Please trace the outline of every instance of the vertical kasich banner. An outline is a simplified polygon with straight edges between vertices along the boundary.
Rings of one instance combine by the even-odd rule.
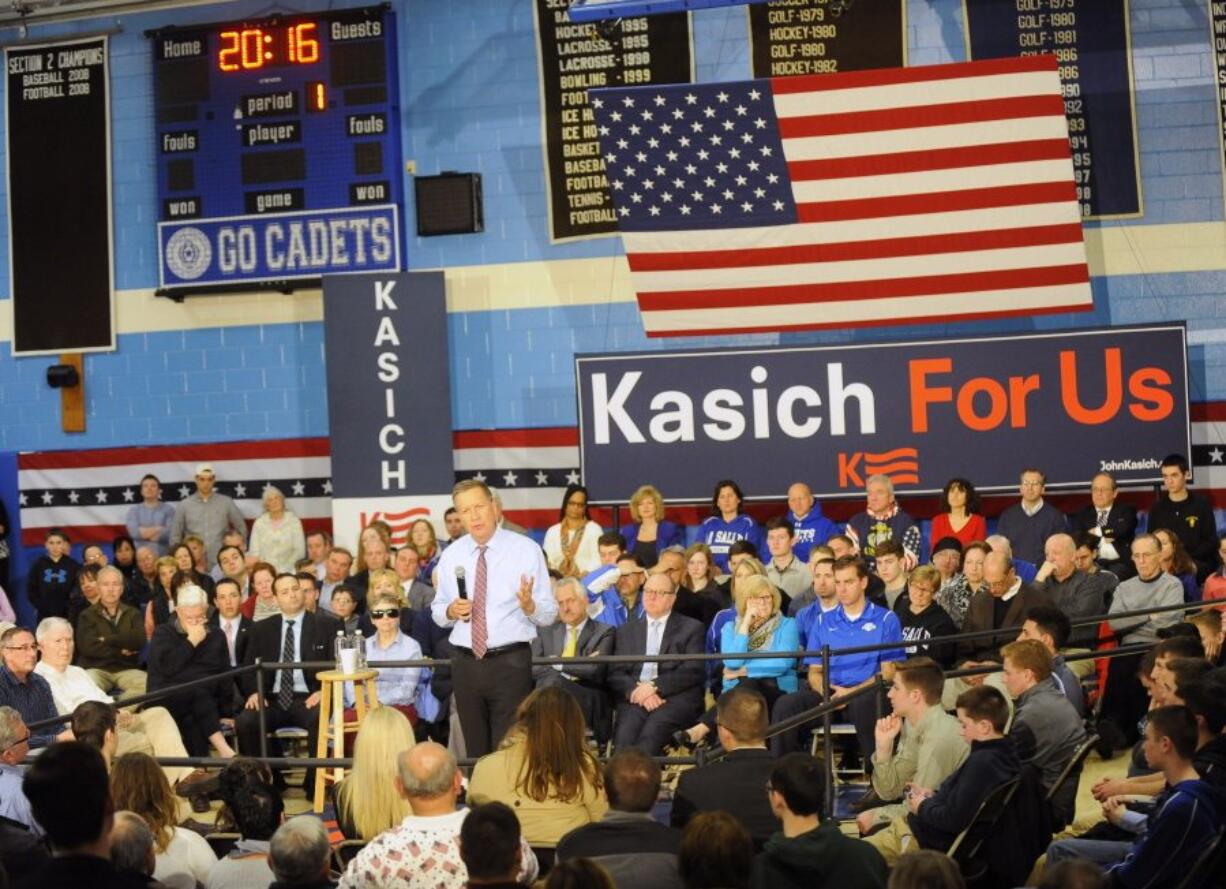
[[[1014,490],[1022,466],[1040,467],[1052,489],[1085,488],[1096,471],[1110,471],[1124,485],[1157,483],[1164,455],[1190,452],[1185,328],[1179,324],[923,342],[577,356],[582,474],[593,502],[622,502],[639,484],[655,484],[672,501],[705,501],[716,478],[735,478],[749,497],[782,498],[791,482],[806,481],[820,497],[861,496],[867,476],[885,473],[903,493],[936,493],[952,477],[967,477],[982,491]]]
[[[10,275],[14,355],[114,349],[108,59],[106,37],[86,40],[6,49],[6,113]]]
[[[450,503],[450,491],[455,481],[450,408],[448,346],[444,277],[441,271],[382,275],[329,276],[323,279],[325,339],[332,455],[333,527],[338,542],[354,544],[361,529],[377,518],[390,523],[398,539],[417,518],[429,518],[441,533],[443,512]]]
[[[598,130],[587,96],[588,88],[690,82],[694,79],[689,14],[673,13],[618,19],[607,24],[569,22],[566,14],[571,0],[533,0],[536,19],[541,88],[541,112],[551,239],[558,241],[609,234],[618,228],[598,141]]]
[[[754,77],[775,77],[904,67],[906,63],[907,36],[905,0],[861,0],[850,6],[842,0],[777,0],[769,3],[748,6]]]

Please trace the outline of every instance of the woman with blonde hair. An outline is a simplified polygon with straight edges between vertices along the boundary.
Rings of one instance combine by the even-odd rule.
[[[174,598],[175,594],[174,579],[178,570],[176,560],[171,556],[162,556],[155,563],[156,579],[152,586],[151,597],[145,608],[144,622],[147,639],[151,639],[156,627],[165,621],[174,608]]]
[[[409,544],[419,556],[419,565],[417,579],[423,583],[434,586],[433,574],[441,554],[434,525],[428,519],[422,518],[412,522],[409,533]]]
[[[413,812],[408,803],[395,789],[399,754],[415,746],[414,730],[405,715],[391,707],[381,706],[367,714],[356,739],[353,765],[344,779],[334,786],[334,799],[338,826],[346,838],[371,841],[379,834],[397,825]]]
[[[609,807],[602,788],[601,765],[586,744],[584,720],[577,701],[561,687],[549,686],[535,690],[520,704],[517,723],[509,731],[500,749],[480,759],[474,768],[469,789],[469,800],[478,803],[500,800],[512,806],[520,820],[523,838],[531,845],[552,848],[570,830],[601,819]]]
[[[740,686],[755,688],[766,699],[768,710],[780,696],[798,689],[796,657],[762,658],[739,658],[735,655],[750,652],[792,652],[800,649],[797,621],[781,613],[781,594],[765,575],[748,574],[734,586],[735,617],[725,622],[720,631],[719,651],[725,655],[722,670],[721,694]],[[699,743],[715,731],[716,710],[712,706],[698,723],[684,732],[686,743]]]
[[[158,882],[181,884],[188,878],[200,884],[206,883],[210,872],[217,863],[217,857],[201,835],[191,830],[177,826],[178,814],[177,800],[164,773],[153,758],[144,753],[134,752],[118,757],[111,769],[111,792],[116,810],[130,810],[144,819],[154,836],[155,868],[152,878]]]
[[[671,546],[681,546],[683,542],[683,529],[671,521],[664,521],[665,507],[661,493],[653,485],[642,485],[629,498],[629,511],[633,523],[622,526],[621,533],[626,541],[626,551],[637,554],[647,570],[655,566],[659,553]]]
[[[258,560],[272,564],[279,573],[292,573],[296,561],[304,557],[306,550],[304,530],[300,519],[286,507],[286,502],[283,492],[275,486],[269,485],[264,488],[262,499],[264,511],[254,522],[251,529],[247,555]]]

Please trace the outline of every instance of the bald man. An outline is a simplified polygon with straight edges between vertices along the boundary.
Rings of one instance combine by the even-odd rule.
[[[815,499],[809,486],[802,482],[795,482],[789,488],[787,494],[789,510],[785,518],[793,528],[795,533],[791,546],[793,554],[803,565],[808,563],[811,549],[815,546],[824,544],[830,537],[838,532],[837,525],[822,514],[820,505]]]
[[[1049,537],[1045,543],[1045,559],[1036,577],[1035,586],[1046,593],[1069,620],[1075,623],[1079,620],[1105,614],[1108,588],[1101,574],[1091,575],[1077,569],[1075,562],[1076,545],[1071,535],[1060,533]],[[1072,628],[1069,644],[1079,648],[1092,647],[1097,637],[1097,625]]]

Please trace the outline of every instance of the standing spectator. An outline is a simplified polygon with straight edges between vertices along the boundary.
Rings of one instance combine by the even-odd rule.
[[[823,545],[838,529],[834,522],[824,516],[820,505],[814,497],[810,487],[802,482],[795,482],[788,488],[787,499],[789,510],[785,517],[786,521],[793,527],[795,536],[792,545],[792,551],[802,563],[808,563],[811,551],[815,546]]]
[[[232,529],[245,536],[247,530],[245,521],[230,497],[214,491],[215,473],[211,463],[202,463],[195,470],[196,492],[180,503],[171,526],[170,543],[172,547],[184,541],[188,535],[196,535],[203,542],[206,556],[205,563],[200,570],[207,570],[207,566],[215,560],[226,530]]]
[[[846,525],[845,533],[859,553],[870,572],[874,571],[878,545],[888,540],[897,541],[904,549],[904,570],[909,570],[919,564],[921,537],[919,529],[912,518],[900,508],[895,499],[893,483],[888,475],[872,475],[866,481],[866,511],[856,513]]]
[[[599,820],[607,809],[599,763],[585,742],[582,715],[575,700],[560,688],[548,687],[534,691],[520,705],[517,723],[508,733],[505,745],[477,761],[469,785],[469,800],[478,803],[494,800],[513,802],[526,840],[535,847],[553,847],[570,830]]]
[[[934,552],[938,542],[948,537],[954,537],[963,548],[973,541],[982,540],[988,535],[986,521],[981,513],[981,501],[972,483],[964,478],[956,477],[947,481],[942,491],[938,513],[933,519],[930,534],[930,544]]]
[[[146,689],[146,674],[139,667],[140,652],[146,640],[142,618],[137,610],[121,601],[124,586],[122,573],[112,566],[106,566],[98,573],[99,600],[83,612],[79,618],[77,634],[77,664],[86,669],[95,683],[105,692],[118,692],[121,699],[144,694]]]
[[[16,885],[18,889],[46,889],[50,887],[88,887],[92,889],[146,889],[146,881],[120,874],[110,861],[110,838],[116,806],[111,796],[105,762],[99,752],[80,742],[68,742],[54,745],[37,758],[25,775],[23,789],[30,802],[35,819],[46,831],[54,856]]]
[[[754,864],[754,850],[752,841],[745,829],[733,816],[723,811],[701,813],[691,821],[683,833],[678,856],[678,869],[686,889],[748,889]]]
[[[417,553],[419,561],[418,574],[417,578],[421,583],[433,586],[434,582],[433,577],[442,550],[439,545],[434,527],[430,520],[423,518],[414,521],[410,528],[408,545]]]
[[[287,510],[284,494],[275,486],[269,485],[263,491],[262,500],[264,511],[253,523],[247,552],[250,557],[273,565],[278,573],[294,572],[296,561],[303,558],[305,551],[305,538],[301,520],[291,511]]]
[[[559,514],[559,522],[547,529],[542,546],[548,561],[549,568],[557,571],[564,576],[582,577],[599,567],[598,540],[602,533],[601,527],[590,519],[586,487],[572,483],[566,488]]]
[[[617,889],[680,889],[681,883],[677,868],[677,856],[682,836],[681,831],[655,821],[650,814],[657,801],[662,775],[660,766],[642,751],[632,748],[611,756],[603,769],[604,788],[609,807],[601,821],[576,828],[564,836],[557,845],[556,856],[558,863],[580,858],[591,859],[609,871]]]
[[[445,551],[439,562],[439,587],[431,607],[433,619],[441,627],[451,627],[450,642],[455,652],[452,665],[456,705],[469,755],[479,757],[493,750],[513,722],[519,704],[532,690],[530,642],[539,627],[553,624],[558,613],[541,549],[530,539],[498,527],[496,509],[488,487],[481,481],[468,480],[457,483],[452,497],[469,533]],[[456,569],[462,567],[468,588],[468,598],[459,598]]]
[[[347,838],[370,841],[383,832],[393,828],[412,813],[408,801],[395,790],[397,756],[413,748],[415,741],[412,727],[403,713],[389,707],[380,706],[367,715],[360,728],[354,746],[354,765],[333,790],[338,827]]]
[[[783,828],[771,837],[755,864],[752,885],[755,889],[884,889],[888,875],[886,864],[879,853],[865,844],[844,835],[834,820],[822,818],[825,799],[825,774],[822,765],[809,754],[793,753],[778,760],[771,772],[765,789],[771,806]]]
[[[164,775],[152,758],[142,753],[131,753],[116,759],[111,772],[111,788],[116,808],[131,810],[143,818],[154,834],[156,859],[154,878],[163,882],[175,880],[181,885],[184,874],[199,883],[204,883],[218,858],[201,835],[191,830],[178,826],[177,803]]]
[[[129,508],[125,522],[128,533],[132,538],[151,548],[157,556],[167,555],[170,542],[170,533],[175,511],[174,507],[161,501],[161,488],[159,478],[152,474],[146,474],[140,481],[141,502]]]
[[[1101,568],[1115,574],[1120,580],[1127,579],[1135,573],[1130,556],[1130,548],[1136,533],[1138,521],[1136,507],[1117,501],[1117,484],[1111,473],[1099,472],[1091,480],[1091,503],[1070,517],[1070,529],[1075,539],[1081,534],[1089,534],[1094,537],[1097,562]]]
[[[69,594],[76,582],[80,566],[69,554],[71,546],[66,534],[56,527],[47,532],[44,543],[46,554],[38,558],[31,567],[27,579],[27,595],[40,620],[49,616],[68,617]]]
[[[729,558],[731,545],[740,540],[746,540],[758,554],[763,548],[762,531],[754,519],[743,512],[744,495],[736,481],[725,479],[716,483],[711,503],[711,516],[704,520],[699,530],[699,541],[706,544],[714,562],[721,572],[727,573],[730,569]]]
[[[629,500],[629,511],[632,522],[621,529],[624,540],[624,550],[635,553],[647,570],[654,567],[662,551],[670,547],[683,545],[684,539],[683,529],[674,523],[664,519],[665,507],[661,493],[652,485],[645,485],[638,488]]]
[[[1044,502],[1045,476],[1041,470],[1028,468],[1022,471],[1020,478],[1021,501],[1005,510],[998,519],[997,532],[1009,540],[1014,556],[1036,565],[1043,561],[1045,543],[1051,535],[1067,532],[1067,523],[1062,513],[1056,507]]]
[[[1162,460],[1161,469],[1164,490],[1150,507],[1148,514],[1148,530],[1150,534],[1160,529],[1171,529],[1180,539],[1185,549],[1198,565],[1197,578],[1202,581],[1211,571],[1218,542],[1218,537],[1212,505],[1205,496],[1188,490],[1189,468],[1186,457],[1172,453]]]
[[[308,814],[295,817],[284,822],[273,835],[269,850],[269,864],[276,878],[268,889],[334,889],[336,883],[329,878],[331,849],[326,831],[321,820]]]

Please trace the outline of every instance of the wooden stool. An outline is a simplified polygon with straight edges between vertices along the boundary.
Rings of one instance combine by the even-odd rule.
[[[344,758],[346,732],[358,732],[367,712],[379,706],[374,680],[378,674],[377,670],[367,669],[349,675],[335,670],[321,672],[316,675],[320,682],[319,727],[317,745],[317,757],[321,759],[328,758],[328,741],[333,740],[333,758]],[[316,768],[313,810],[317,813],[323,812],[326,782],[339,782],[344,776],[344,767],[336,767],[328,774],[329,769]],[[356,719],[353,723],[345,724],[343,690],[345,682],[354,682]]]

